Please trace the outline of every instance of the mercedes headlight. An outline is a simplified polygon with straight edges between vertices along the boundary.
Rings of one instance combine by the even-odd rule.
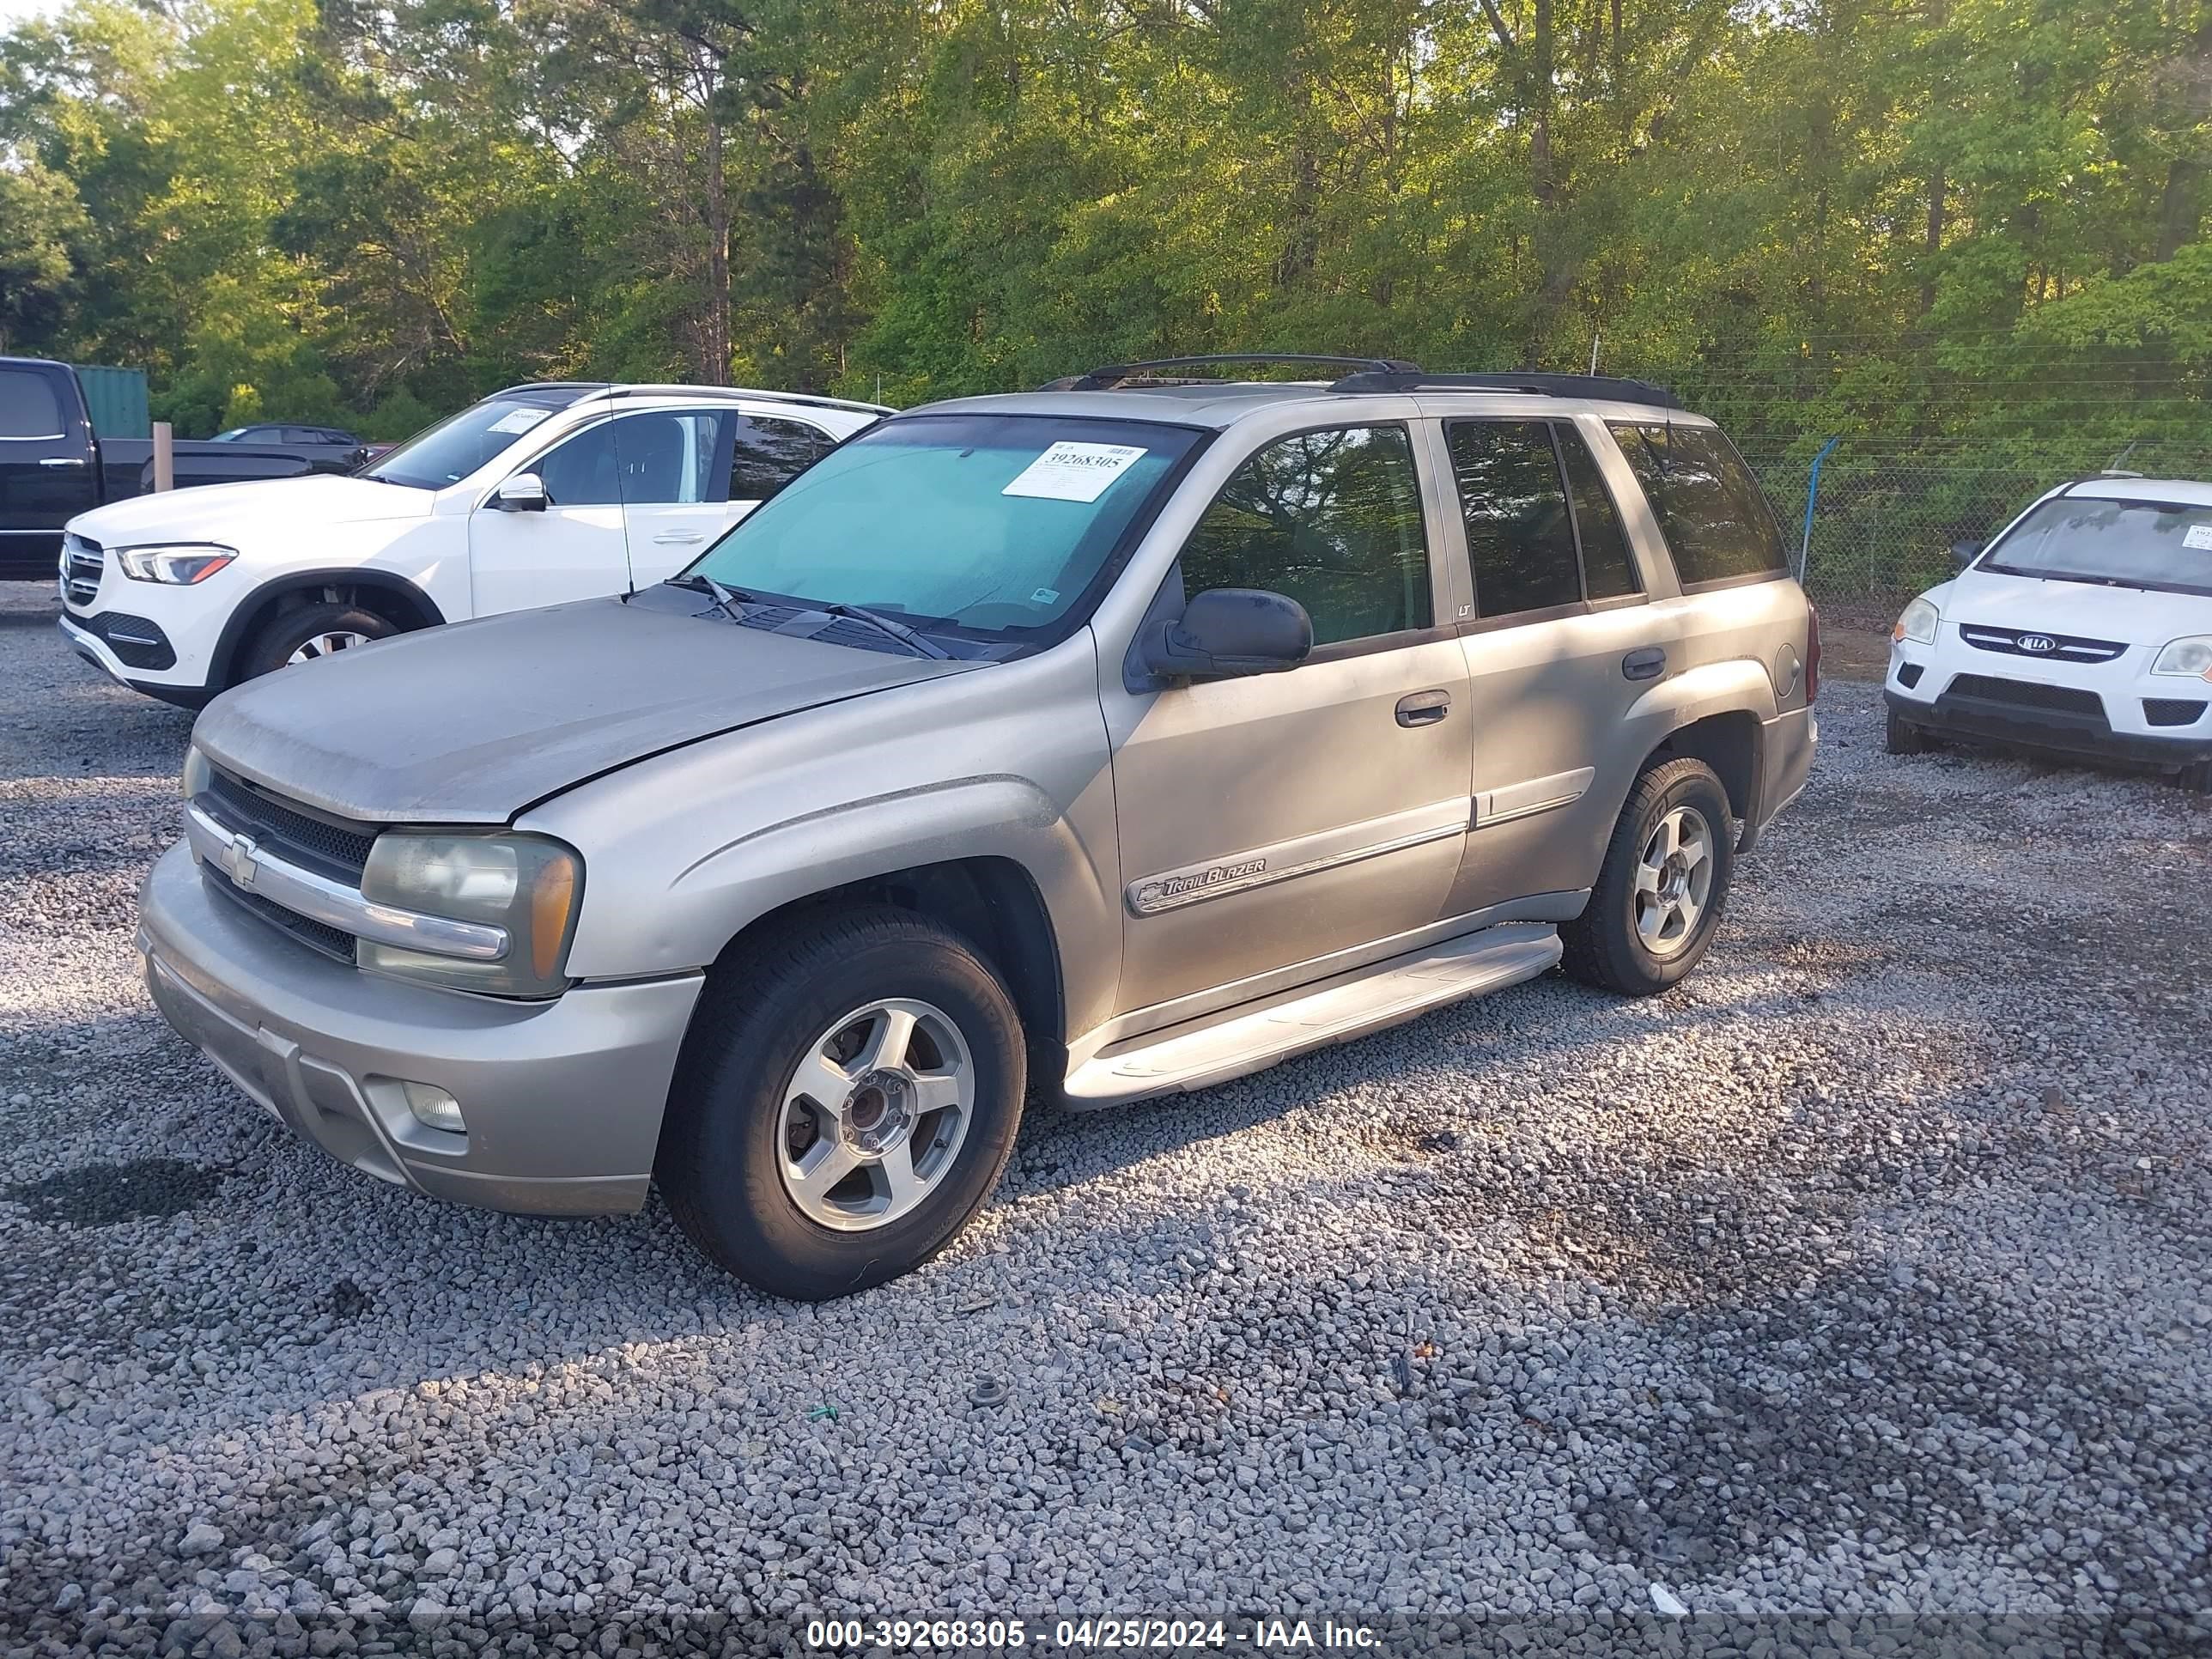
[[[360,883],[363,896],[373,903],[502,928],[507,934],[507,949],[495,960],[471,959],[362,939],[356,943],[356,961],[363,968],[452,988],[513,997],[550,997],[565,989],[564,961],[579,906],[582,880],[581,861],[573,850],[548,838],[520,834],[463,835],[393,831],[377,837]]]
[[[112,551],[131,580],[168,585],[194,585],[216,574],[237,557],[236,549],[216,544],[173,544],[119,548]]]
[[[2175,640],[2162,648],[2153,663],[2151,672],[2159,675],[2191,676],[2212,680],[2212,635],[2198,635]]]
[[[1933,644],[1942,614],[1937,607],[1925,598],[1916,598],[1906,605],[1893,629],[1893,641]]]

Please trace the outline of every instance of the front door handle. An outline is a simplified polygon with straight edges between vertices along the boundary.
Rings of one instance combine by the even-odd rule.
[[[1621,659],[1621,671],[1625,678],[1632,681],[1650,680],[1660,677],[1666,668],[1666,654],[1662,647],[1650,647],[1631,652]]]
[[[1449,692],[1442,690],[1431,690],[1408,695],[1400,699],[1395,707],[1396,722],[1402,726],[1412,727],[1437,724],[1448,715],[1450,699]]]
[[[81,467],[88,464],[83,459],[72,457],[46,457],[40,459],[38,465],[42,467],[57,469]]]
[[[654,536],[653,539],[656,544],[696,544],[704,539],[704,532],[666,532]]]

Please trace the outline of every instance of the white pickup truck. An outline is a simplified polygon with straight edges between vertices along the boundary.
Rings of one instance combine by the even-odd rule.
[[[69,520],[61,552],[62,630],[78,653],[121,683],[166,701],[196,708],[230,685],[287,665],[441,623],[630,591],[665,580],[824,453],[890,411],[874,405],[806,395],[706,387],[544,383],[502,390],[426,430],[352,476],[313,476],[221,485],[113,502]]]

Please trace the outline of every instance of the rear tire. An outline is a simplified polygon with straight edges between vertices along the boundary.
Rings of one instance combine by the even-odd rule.
[[[1564,971],[1582,982],[1628,995],[1646,996],[1668,989],[1693,969],[1705,955],[1721,917],[1733,872],[1734,827],[1729,801],[1718,776],[1702,761],[1684,757],[1650,765],[1640,774],[1618,821],[1597,882],[1582,915],[1562,927]]]
[[[1905,720],[1893,708],[1887,710],[1885,736],[1886,751],[1893,756],[1917,756],[1929,752],[1933,745],[1924,729]]]
[[[1008,992],[976,951],[957,935],[908,911],[875,907],[794,917],[717,967],[697,1007],[672,1090],[655,1176],[686,1237],[715,1264],[771,1295],[811,1301],[844,1296],[903,1274],[929,1260],[967,1224],[996,1184],[1018,1133],[1027,1076],[1024,1031]]]
[[[319,603],[281,612],[258,629],[240,653],[234,683],[270,673],[297,660],[311,660],[402,632],[398,623],[359,604],[342,601]]]

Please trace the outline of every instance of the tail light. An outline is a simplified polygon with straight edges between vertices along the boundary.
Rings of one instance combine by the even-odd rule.
[[[1818,696],[1821,647],[1820,625],[1817,608],[1808,602],[1808,639],[1804,670],[1805,697],[1809,707]]]

